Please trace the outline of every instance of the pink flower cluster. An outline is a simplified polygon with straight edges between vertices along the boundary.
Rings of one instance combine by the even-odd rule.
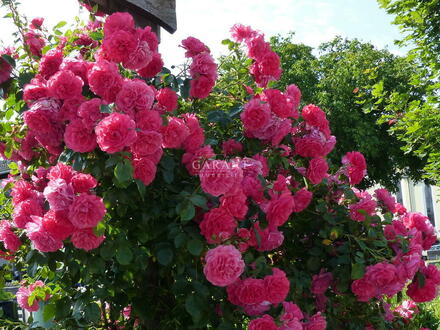
[[[366,174],[366,168],[367,168],[365,159],[363,155],[359,152],[349,152],[343,157],[342,162],[346,166],[345,173],[348,178],[351,185],[355,185],[360,183]]]
[[[272,50],[269,43],[264,40],[264,35],[252,29],[248,26],[244,26],[240,24],[236,24],[231,28],[232,35],[235,41],[240,43],[244,42],[248,50],[247,55],[253,60],[253,64],[251,65],[250,72],[253,75],[256,82],[259,87],[266,87],[270,80],[277,80],[280,78],[282,71],[280,65],[280,59],[277,53]]]
[[[21,180],[16,182],[11,192],[14,207],[13,218],[14,223],[17,228],[25,229],[27,235],[34,245],[36,249],[42,252],[52,252],[63,248],[63,241],[69,238],[75,247],[83,249],[87,251],[98,247],[105,238],[101,236],[96,236],[93,230],[103,218],[106,212],[103,200],[90,191],[97,186],[97,181],[90,175],[77,172],[61,162],[47,170],[40,168],[36,175],[32,177],[32,182]],[[47,211],[45,206],[46,202],[48,206]]]
[[[1,220],[0,223],[0,241],[3,242],[4,247],[8,250],[12,252],[16,252],[22,244],[17,234],[12,231],[12,224],[7,220]]]
[[[42,25],[44,21],[44,18],[34,18],[29,26],[29,30],[24,34],[24,41],[30,52],[33,56],[38,57],[42,57],[42,50],[45,45],[45,41],[42,35],[39,30],[41,30]]]
[[[39,304],[40,300],[39,299],[35,299],[32,305],[29,305],[28,299],[32,294],[33,291],[38,287],[44,287],[44,283],[39,280],[27,286],[21,286],[18,290],[16,294],[17,301],[21,308],[25,309],[29,312],[35,312],[39,310]],[[49,299],[49,296],[46,296],[46,300]]]
[[[182,41],[182,46],[186,51],[185,56],[191,58],[192,60],[189,71],[192,79],[190,83],[190,96],[194,98],[198,98],[202,99],[207,97],[211,92],[215,84],[217,77],[217,66],[212,57],[209,48],[199,40],[193,37],[189,37]]]

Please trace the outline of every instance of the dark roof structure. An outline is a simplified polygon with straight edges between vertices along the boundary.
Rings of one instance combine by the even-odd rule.
[[[159,33],[159,27],[162,27],[170,33],[174,33],[177,29],[176,14],[176,0],[85,0],[84,2],[89,3],[92,5],[97,4],[101,10],[109,14],[119,11],[126,11],[133,15],[137,25],[141,27],[150,26],[157,33]]]

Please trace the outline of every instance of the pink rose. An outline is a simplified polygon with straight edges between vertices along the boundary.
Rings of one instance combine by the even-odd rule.
[[[37,217],[33,216],[33,222],[29,222],[26,226],[26,232],[28,237],[32,242],[35,248],[36,249],[41,252],[54,252],[62,248],[63,244],[62,240],[57,239],[54,237],[44,228],[41,217]]]
[[[266,216],[268,221],[271,228],[275,228],[283,225],[289,218],[293,211],[294,205],[294,201],[293,197],[290,192],[289,192],[279,195],[281,196],[276,196],[270,201],[266,212]]]
[[[16,181],[12,189],[11,193],[13,205],[15,206],[21,202],[27,199],[31,198],[35,196],[35,192],[32,189],[32,185],[28,182],[24,180],[18,180],[20,181]]]
[[[73,187],[63,179],[56,179],[50,181],[44,190],[44,195],[48,202],[49,202],[50,208],[56,211],[60,211],[65,210],[69,208],[73,201],[74,195]]]
[[[72,224],[77,228],[81,229],[88,228],[92,228],[96,226],[102,219],[106,213],[106,209],[102,200],[102,199],[95,195],[90,195],[86,193],[82,193],[75,197],[71,206],[69,210],[69,218]]]
[[[244,279],[246,280],[241,281],[240,286],[237,288],[236,293],[238,299],[241,305],[257,305],[261,303],[265,300],[266,296],[266,288],[265,283],[262,279],[248,278]]]
[[[102,103],[101,99],[97,98],[94,98],[82,103],[78,108],[77,114],[81,118],[84,125],[88,127],[94,127],[97,122],[105,117],[105,113],[101,113],[100,107]]]
[[[68,70],[72,72],[77,76],[81,78],[85,84],[89,84],[88,83],[87,75],[89,70],[93,65],[93,63],[89,62],[79,59],[65,58],[61,64],[60,67],[61,70]]]
[[[36,198],[31,198],[23,201],[15,205],[13,215],[13,219],[15,226],[19,228],[24,229],[27,223],[32,221],[32,216],[42,216],[44,211],[43,210],[40,200]]]
[[[48,179],[51,180],[62,179],[66,181],[68,183],[70,183],[72,178],[76,173],[72,168],[72,167],[63,163],[59,162],[56,166],[51,167],[47,176]]]
[[[153,53],[150,49],[149,44],[145,41],[139,41],[135,50],[131,52],[128,56],[123,62],[124,67],[128,69],[135,70],[139,70],[145,67],[152,61],[153,57]]]
[[[19,238],[12,230],[12,226],[10,222],[6,220],[1,220],[0,223],[0,241],[3,242],[4,247],[8,250],[14,253],[15,252],[19,249],[22,243],[21,242]]]
[[[267,104],[261,102],[259,99],[253,98],[246,104],[243,111],[240,116],[243,122],[245,130],[254,131],[261,130],[265,128],[269,123],[271,117],[270,110]]]
[[[383,206],[389,211],[392,213],[395,213],[396,209],[395,203],[396,204],[395,198],[385,189],[383,188],[381,189],[376,189],[375,191],[375,195],[378,201],[380,201]]]
[[[120,151],[134,143],[137,137],[135,129],[136,124],[127,114],[113,113],[106,117],[96,126],[95,131],[97,138],[97,142],[101,150],[102,150],[108,153],[114,153]]]
[[[177,109],[178,103],[178,97],[176,93],[176,92],[169,88],[162,88],[157,91],[155,96],[157,100],[159,105],[165,109],[166,111],[171,112]]]
[[[134,22],[133,18],[129,13],[125,12],[117,12],[107,17],[104,26],[104,33],[106,36],[114,33],[120,30],[131,32],[134,30]]]
[[[346,173],[349,178],[350,185],[355,185],[361,182],[363,178],[366,174],[366,168],[367,168],[365,159],[363,155],[359,152],[349,152],[342,158],[342,162],[346,167]]]
[[[192,79],[190,83],[190,97],[194,98],[203,99],[209,96],[215,84],[215,80],[211,79],[208,77],[202,75],[195,79]]]
[[[41,58],[39,68],[39,73],[46,79],[48,79],[58,71],[62,62],[63,62],[63,53],[61,50],[57,49],[53,49],[49,51]]]
[[[417,278],[415,278],[408,287],[406,293],[414,302],[419,303],[427,302],[431,301],[437,297],[438,288],[434,282],[430,279],[426,279],[423,287],[420,286]]]
[[[307,208],[310,203],[312,199],[313,193],[309,191],[306,188],[302,188],[293,195],[294,203],[293,212],[300,212]]]
[[[229,140],[223,142],[222,145],[223,154],[226,156],[235,154],[240,153],[243,151],[243,145],[239,142],[233,139],[229,139]]]
[[[199,173],[202,188],[205,192],[210,194],[214,196],[218,196],[229,192],[233,189],[241,182],[243,174],[241,169],[234,164],[219,160],[207,160]]]
[[[255,319],[250,322],[249,321],[248,330],[277,330],[278,328],[275,322],[271,316],[267,314],[266,313],[263,317]]]
[[[92,228],[85,228],[87,229],[83,229],[75,231],[70,238],[73,244],[76,248],[82,249],[86,251],[88,251],[98,248],[105,238],[105,236],[96,236],[93,232]]]
[[[286,93],[288,96],[289,101],[291,102],[294,109],[297,109],[299,106],[301,99],[301,92],[299,88],[294,84],[292,84],[286,87]]]
[[[375,214],[376,205],[375,201],[371,199],[371,196],[370,196],[360,200],[360,201],[355,204],[353,204],[349,205],[350,215],[351,219],[355,220],[356,221],[364,221],[365,219],[365,214],[358,211],[362,210],[367,213],[367,215],[371,216]]]
[[[351,287],[351,291],[357,296],[357,300],[362,302],[366,302],[368,301],[376,295],[376,287],[368,278],[367,280],[365,277],[360,279],[353,281]]]
[[[26,286],[21,286],[18,290],[16,294],[17,301],[21,308],[25,309],[29,312],[34,312],[38,311],[39,307],[39,300],[35,299],[32,305],[29,305],[28,300],[28,299],[31,295],[33,291],[30,286],[24,287]],[[40,286],[40,287],[44,285],[42,281],[36,281],[34,286]]]
[[[309,104],[303,108],[301,114],[304,119],[308,125],[318,127],[321,131],[326,132],[329,128],[329,124],[327,119],[326,118],[326,114],[320,108],[315,105],[311,104]]]
[[[182,162],[185,166],[190,174],[191,175],[197,175],[202,167],[205,161],[206,160],[213,157],[214,153],[211,146],[207,145],[191,152],[186,152],[182,157]]]
[[[244,219],[248,211],[247,196],[241,191],[237,193],[232,195],[225,195],[220,198],[221,207],[229,212],[229,214],[236,218],[240,220]]]
[[[76,173],[72,178],[71,183],[75,193],[84,193],[89,192],[89,191],[97,186],[97,181],[94,177],[89,174],[81,173]]]
[[[116,64],[109,62],[105,60],[98,60],[89,71],[87,76],[89,83],[90,88],[92,92],[101,97],[108,102],[114,102],[122,86],[123,80],[117,68]]]
[[[318,184],[321,183],[324,178],[328,176],[327,172],[329,168],[327,162],[324,158],[314,158],[309,162],[309,166],[306,173],[307,178],[314,184]]]
[[[264,92],[265,97],[267,98],[267,102],[269,103],[271,111],[279,117],[281,118],[285,118],[292,117],[293,113],[293,109],[291,105],[288,104],[286,96],[278,90],[274,89],[266,89]]]
[[[264,278],[264,282],[266,295],[265,299],[273,304],[277,304],[283,302],[286,298],[289,292],[290,288],[290,282],[283,271],[277,268],[272,268],[273,275],[269,275]]]
[[[201,233],[206,239],[208,243],[213,244],[217,243],[218,244],[232,237],[235,231],[237,226],[236,222],[232,216],[225,210],[221,208],[212,208],[209,212],[205,213],[204,217],[202,221],[199,225],[200,227]]]
[[[64,135],[64,139],[67,147],[77,152],[83,153],[86,152],[92,152],[96,148],[97,144],[96,140],[96,136],[92,128],[85,126],[81,120],[77,119],[70,122],[66,127]]]
[[[152,54],[152,58],[150,62],[144,67],[138,70],[138,74],[142,77],[147,78],[152,78],[162,70],[163,65],[163,61],[160,54],[156,52]]]
[[[157,168],[155,164],[151,159],[147,158],[138,158],[140,159],[135,159],[133,162],[133,166],[134,170],[133,177],[140,180],[147,186],[153,181],[156,175]]]
[[[155,131],[141,131],[136,135],[138,135],[136,141],[132,144],[131,149],[136,158],[137,158],[155,153],[157,149],[161,148],[162,142],[162,135]]]
[[[185,123],[189,130],[189,134],[185,140],[182,145],[185,150],[189,152],[197,150],[203,144],[205,140],[204,131],[201,127],[197,118],[194,114],[187,113],[183,115]]]
[[[59,240],[65,240],[73,233],[75,229],[67,216],[67,212],[63,211],[58,211],[50,210],[43,216],[42,223],[44,230],[48,232],[54,239]]]
[[[25,85],[24,87],[23,96],[23,100],[29,105],[33,102],[31,101],[36,101],[41,99],[46,98],[49,96],[49,92],[47,87],[45,83],[38,81],[34,80],[30,83]]]
[[[36,17],[31,20],[31,24],[30,27],[32,29],[40,29],[44,21],[44,18],[40,17]]]
[[[327,326],[327,324],[324,316],[322,316],[318,311],[318,313],[312,316],[304,326],[304,330],[325,330]]]
[[[204,53],[209,53],[209,48],[202,42],[198,39],[193,37],[188,37],[182,41],[182,47],[186,50],[185,57],[193,57],[199,54]]]
[[[174,117],[170,117],[168,121],[168,125],[163,127],[161,130],[163,137],[163,148],[180,148],[183,142],[189,135],[189,130],[185,123],[182,119]]]
[[[27,46],[28,46],[31,53],[33,55],[37,57],[41,57],[42,53],[42,50],[45,45],[45,42],[41,35],[33,30],[29,30],[31,31],[26,32],[24,36],[25,42]]]
[[[63,101],[63,104],[59,112],[59,120],[62,122],[71,121],[77,119],[78,119],[78,114],[77,116],[78,109],[81,104],[87,100],[81,95],[80,96],[73,98],[67,99]]]
[[[116,104],[118,109],[128,114],[133,114],[138,111],[147,110],[151,109],[152,105],[154,101],[154,90],[149,86],[141,80],[136,79],[124,81],[121,89],[116,97]]]
[[[419,312],[419,311],[416,304],[411,300],[406,300],[402,302],[402,304],[395,308],[395,312],[405,319],[409,320],[409,319],[413,318],[413,316]]]
[[[234,24],[230,30],[232,37],[235,41],[240,43],[249,39],[256,36],[257,32],[253,30],[250,26],[245,26],[241,24]]]
[[[206,263],[203,270],[207,280],[214,285],[223,287],[234,283],[244,271],[245,264],[239,251],[233,245],[221,245],[208,251],[205,257],[205,261]]]
[[[207,53],[203,53],[197,55],[194,57],[189,70],[191,77],[196,78],[201,75],[206,76],[210,80],[215,81],[217,78],[217,65],[214,61],[213,57]]]
[[[56,98],[61,99],[66,99],[78,97],[82,92],[82,88],[84,83],[82,79],[74,74],[73,72],[66,70],[64,71],[60,71],[55,74],[48,80],[47,84],[49,91],[50,95]]]
[[[330,285],[333,279],[333,277],[332,273],[328,272],[322,272],[322,271],[317,275],[313,275],[312,280],[311,292],[316,295],[320,295],[325,293]]]
[[[143,29],[137,29],[136,31],[140,41],[142,42],[142,41],[147,43],[149,48],[152,52],[157,52],[158,48],[158,39],[156,35],[152,30],[150,26],[147,26]]]

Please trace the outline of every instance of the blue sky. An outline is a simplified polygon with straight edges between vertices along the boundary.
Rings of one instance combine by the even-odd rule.
[[[284,0],[280,1],[254,0],[177,0],[177,7],[178,31],[172,35],[162,31],[161,51],[167,66],[182,63],[184,51],[178,47],[180,41],[190,35],[198,38],[205,42],[211,49],[215,56],[226,52],[225,47],[220,44],[222,40],[229,37],[229,29],[235,23],[240,23],[251,26],[263,32],[268,36],[286,33],[293,30],[296,34],[294,40],[312,46],[316,46],[323,42],[331,40],[334,36],[339,35],[350,38],[357,38],[371,42],[378,47],[382,48],[387,47],[397,55],[405,52],[392,44],[394,40],[400,38],[399,29],[390,23],[393,18],[380,8],[375,0]],[[29,17],[41,16],[46,18],[46,22],[49,26],[63,20],[72,22],[74,17],[79,14],[77,0],[22,0],[21,10]],[[0,17],[0,39],[6,44],[10,43],[12,28],[10,20]]]

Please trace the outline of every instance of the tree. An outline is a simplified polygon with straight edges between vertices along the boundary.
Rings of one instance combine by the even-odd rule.
[[[368,87],[373,82],[384,81],[380,88],[388,93],[402,92],[411,87],[408,81],[413,73],[417,70],[412,63],[385,50],[380,50],[368,43],[363,43],[357,40],[345,40],[339,37],[319,47],[319,55],[316,59],[311,53],[312,49],[301,45],[294,45],[289,37],[276,37],[271,40],[274,48],[281,56],[284,73],[283,78],[275,85],[281,89],[289,81],[297,83],[301,90],[308,90],[303,96],[303,104],[315,102],[327,112],[331,127],[338,140],[337,147],[329,157],[336,164],[348,150],[359,150],[364,154],[369,165],[368,178],[364,183],[366,187],[378,183],[393,190],[401,177],[408,176],[416,180],[420,178],[424,160],[404,153],[401,149],[404,144],[389,132],[389,122],[376,123],[381,115],[386,113],[382,102],[376,102],[374,112],[367,108],[368,103],[379,91]],[[424,99],[423,89],[418,88],[411,95],[411,101]]]
[[[379,4],[389,13],[396,16],[394,22],[406,35],[402,40],[396,41],[400,45],[406,45],[411,48],[408,58],[419,66],[419,70],[411,73],[410,81],[411,85],[405,92],[385,92],[376,94],[378,100],[383,98],[388,115],[382,117],[382,121],[393,120],[394,124],[392,130],[398,139],[405,143],[403,150],[407,153],[411,153],[421,158],[427,159],[424,177],[438,184],[440,183],[440,141],[438,137],[440,133],[440,114],[439,107],[440,85],[439,81],[440,65],[440,1],[436,0],[419,1],[413,0],[378,0]],[[415,100],[411,97],[416,89],[425,89],[425,97]],[[372,85],[373,89],[379,85]]]

